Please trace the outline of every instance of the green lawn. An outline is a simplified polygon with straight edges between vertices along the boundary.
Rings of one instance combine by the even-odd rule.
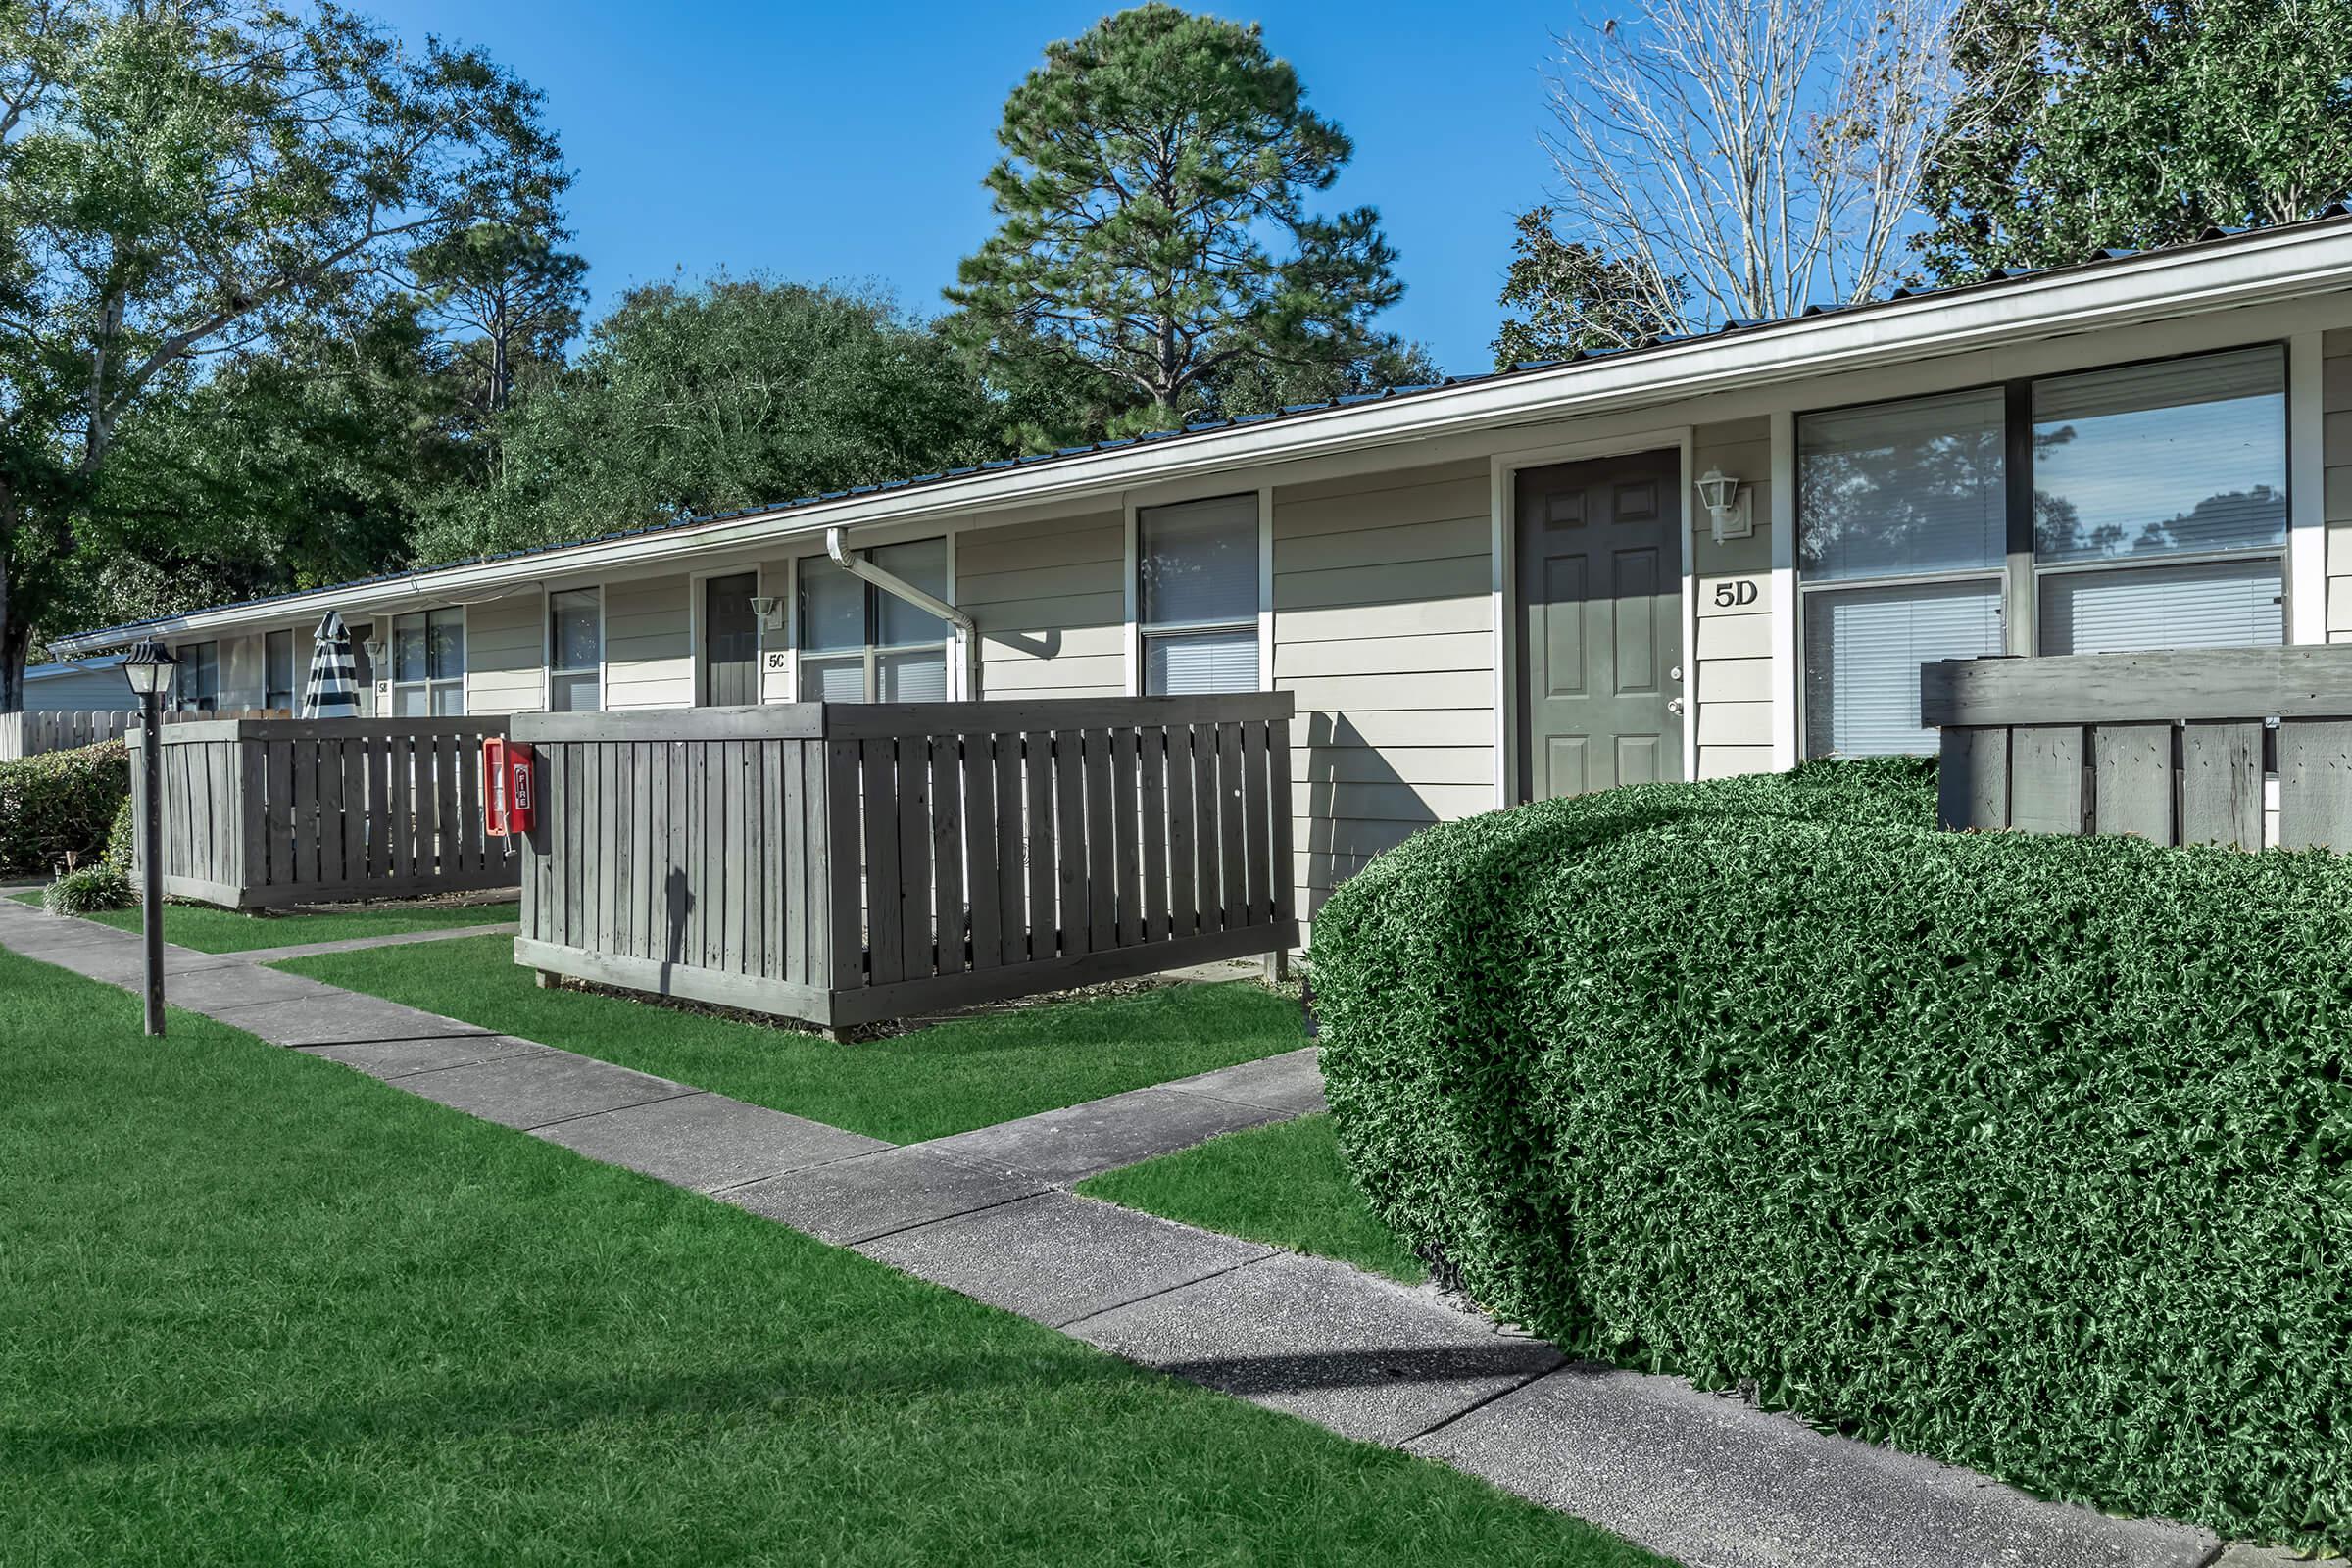
[[[1655,1559],[1465,1477],[1126,1365],[1054,1333],[710,1200],[604,1166],[182,1012],[160,1044],[138,1036],[136,1003],[122,992],[0,952],[0,1054],[10,1077],[0,1112],[0,1561],[28,1564],[416,1564],[1429,1562],[1631,1565]]]
[[[1171,987],[1109,999],[1062,1003],[970,1017],[872,1044],[837,1045],[817,1037],[605,995],[537,988],[506,938],[483,937],[286,961],[290,971],[898,1143],[939,1137],[1299,1048],[1305,1044],[1298,1004],[1250,982]]]
[[[296,912],[262,915],[198,906],[166,905],[165,935],[167,942],[208,953],[225,953],[316,942],[497,923],[516,918],[516,906],[511,902],[461,906],[395,906],[352,911]],[[134,908],[99,912],[83,917],[121,930],[139,930],[141,910]],[[18,901],[40,906],[40,893],[17,894]]]
[[[1427,1278],[1426,1268],[1374,1216],[1346,1171],[1329,1115],[1319,1114],[1268,1127],[1225,1135],[1200,1146],[1089,1179],[1076,1189],[1084,1194],[1218,1232],[1345,1260],[1412,1284]]]

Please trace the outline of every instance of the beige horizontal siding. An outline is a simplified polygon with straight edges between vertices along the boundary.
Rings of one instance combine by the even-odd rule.
[[[544,704],[545,640],[541,622],[545,601],[539,593],[532,592],[470,606],[466,612],[466,709],[469,713],[507,713],[539,710]]]
[[[1032,698],[1119,696],[1127,691],[1123,515],[1115,512],[962,532],[956,542],[956,603],[972,614],[980,633],[981,689],[984,695]]]
[[[1690,525],[1690,565],[1694,579],[1695,645],[1690,659],[1692,680],[1686,688],[1696,701],[1696,756],[1692,762],[1694,777],[1711,778],[1770,768],[1774,694],[1771,675],[1771,452],[1769,419],[1755,418],[1699,426],[1693,433],[1691,467],[1693,476],[1715,469],[1740,478],[1753,523],[1753,535],[1715,543],[1711,519],[1693,492],[1683,503]],[[1735,599],[1740,583],[1754,584],[1754,599],[1745,605],[1716,603],[1718,587]]]
[[[1299,703],[1293,729],[1295,872],[1301,911],[1309,917],[1337,884],[1421,827],[1494,808],[1494,696],[1491,491],[1486,463],[1475,460],[1278,488],[1273,506],[1274,679]]]
[[[612,583],[606,588],[606,707],[611,710],[692,706],[694,702],[694,664],[687,576],[681,575]]]

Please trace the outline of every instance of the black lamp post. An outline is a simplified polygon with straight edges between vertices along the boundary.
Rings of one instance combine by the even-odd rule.
[[[177,661],[160,642],[144,641],[130,647],[122,665],[132,689],[140,697],[142,725],[141,769],[136,783],[143,932],[145,951],[145,1034],[158,1038],[165,1034],[163,975],[161,705]]]

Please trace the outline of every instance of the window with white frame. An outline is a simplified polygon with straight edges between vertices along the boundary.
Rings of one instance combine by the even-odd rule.
[[[179,644],[173,651],[176,666],[173,675],[173,704],[180,710],[211,712],[218,710],[219,691],[219,662],[217,642]]]
[[[1139,510],[1136,516],[1140,629],[1143,640],[1143,690],[1146,695],[1181,695],[1259,690],[1259,502],[1255,493]]]
[[[296,690],[295,634],[291,629],[265,633],[265,685],[264,708],[274,710],[295,709],[300,695]]]
[[[1801,416],[1797,423],[1797,517],[1806,755],[1929,754],[1937,738],[1918,722],[1920,663],[2004,653],[2063,654],[2280,642],[2283,634],[2283,555],[2286,529],[2284,355],[2271,346]],[[2007,604],[2032,605],[2029,624],[2006,624]]]
[[[549,652],[548,704],[551,711],[592,711],[601,709],[603,627],[601,589],[590,589],[550,593],[549,598]]]
[[[393,618],[391,646],[393,712],[395,716],[459,715],[465,713],[465,633],[463,610],[452,608],[399,615]]]
[[[951,627],[937,616],[860,580],[828,559],[804,558],[798,565],[798,659],[801,701],[911,703],[947,701]],[[872,564],[944,601],[948,595],[947,541],[943,538],[877,547],[861,553]]]

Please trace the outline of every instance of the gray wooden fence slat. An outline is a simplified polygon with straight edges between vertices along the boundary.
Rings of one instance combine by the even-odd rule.
[[[2345,694],[2352,689],[2352,645],[2291,645],[2267,647],[2183,649],[2122,654],[1945,662],[1922,665],[1921,722],[1929,727],[2095,723],[2153,719],[2231,721],[2263,716],[2345,717]]]
[[[456,760],[457,808],[460,825],[459,856],[461,872],[468,877],[484,871],[498,842],[487,834],[482,791],[481,735],[471,733],[460,739]]]
[[[930,738],[911,735],[896,740],[898,777],[899,889],[903,973],[910,979],[932,972],[934,949],[931,901],[933,845],[931,815]]]
[[[1167,726],[1152,725],[1139,728],[1137,739],[1138,806],[1140,828],[1139,940],[1147,943],[1166,941],[1169,934],[1168,896]]]
[[[808,748],[809,769],[804,780],[828,829],[810,835],[808,887],[813,901],[823,889],[824,925],[809,928],[811,977],[829,994],[865,984],[863,872],[860,847],[864,803],[859,774],[860,748],[853,743],[825,743]]]
[[[2070,834],[2082,832],[2084,824],[2083,731],[2080,726],[2032,726],[2013,730],[2011,748],[2011,826],[2020,831]]]
[[[2092,731],[2093,815],[2096,831],[2103,834],[2134,834],[2165,846],[2176,843],[2174,743],[2172,724],[2104,724]]]
[[[289,737],[288,746],[292,784],[292,835],[289,881],[295,884],[318,884],[323,880],[319,850],[318,783],[318,760],[317,742],[312,739]]]
[[[346,885],[361,886],[369,881],[368,858],[370,827],[374,819],[370,797],[369,742],[364,737],[352,737],[336,743],[341,754],[342,785],[347,818],[344,831],[339,876]]]
[[[931,871],[931,906],[927,915],[936,951],[934,963],[944,977],[971,966],[964,958],[964,771],[956,736],[931,736],[931,777],[923,789],[931,808],[931,841],[924,849]]]
[[[270,828],[267,811],[266,743],[256,739],[238,742],[238,808],[240,859],[238,879],[240,887],[267,883],[270,858]]]
[[[1141,843],[1140,744],[1136,729],[1122,725],[1109,730],[1112,798],[1110,814],[1115,843],[1114,865],[1117,888],[1116,943],[1125,948],[1143,942],[1143,901],[1141,883]]]
[[[463,829],[457,810],[458,796],[456,785],[457,760],[460,751],[460,736],[446,735],[434,739],[436,850],[435,872],[437,877],[455,883],[463,872],[455,851]]]
[[[1138,725],[1231,722],[1291,716],[1296,702],[1292,693],[1234,693],[1182,697],[1049,699],[993,698],[977,706],[977,715],[995,731],[1089,729]],[[975,705],[947,703],[891,705],[797,705],[804,709],[821,706],[824,734],[841,739],[894,738],[957,732],[972,726]],[[779,713],[785,709],[744,710],[753,714]]]
[[[1273,919],[1272,884],[1276,870],[1271,851],[1271,795],[1268,773],[1268,723],[1252,720],[1241,725],[1243,749],[1245,852],[1247,907],[1246,924],[1265,924]]]
[[[1086,812],[1084,803],[1084,747],[1080,730],[1057,730],[1053,733],[1054,791],[1054,873],[1059,950],[1064,956],[1093,952],[1092,925],[1088,902]]]
[[[1200,762],[1196,748],[1198,733],[1192,725],[1168,727],[1167,786],[1170,938],[1198,935],[1200,900],[1197,883],[1200,830],[1198,774]]]
[[[999,967],[1004,960],[1003,922],[1005,874],[999,857],[1004,843],[996,793],[998,775],[995,737],[985,732],[968,732],[961,736],[966,830],[963,841],[967,863],[967,893],[970,926],[969,967],[980,969]]]
[[[1268,765],[1270,828],[1270,868],[1273,881],[1273,912],[1277,924],[1288,924],[1296,918],[1295,894],[1298,878],[1294,851],[1293,782],[1290,760],[1291,721],[1287,718],[1268,721]]]
[[[1002,964],[1019,964],[1028,956],[1025,805],[1021,752],[1026,737],[1016,732],[1001,732],[994,737],[993,756],[996,846],[994,856],[998,881],[999,956]]]
[[[757,886],[762,858],[755,833],[757,742],[728,742],[727,835],[725,873],[728,891],[725,935],[727,950],[726,967],[737,973],[758,974],[756,947],[760,937],[757,906],[751,894]]]
[[[901,807],[896,741],[876,738],[859,744],[860,809],[864,865],[863,890],[868,964],[872,984],[894,983],[909,976],[904,942],[903,884],[900,862]]]
[[[809,940],[812,908],[810,886],[810,828],[818,798],[807,790],[810,743],[798,740],[778,741],[782,764],[776,786],[779,842],[779,894],[782,916],[778,976],[788,982],[804,985],[821,984],[811,965]],[[814,824],[821,839],[824,824]]]
[[[684,855],[687,812],[683,767],[686,746],[677,741],[656,741],[649,755],[655,777],[655,831],[650,849],[651,904],[658,912],[654,931],[660,962],[672,967],[684,962],[687,937]]]
[[[1244,802],[1239,724],[1217,724],[1220,909],[1222,926],[1229,931],[1246,923],[1246,839],[1243,822]]]
[[[348,808],[344,793],[343,741],[330,739],[308,743],[316,767],[318,821],[318,879],[322,884],[341,877],[345,852],[344,839]]]
[[[2324,846],[2340,853],[2352,852],[2352,720],[2282,719],[2278,734],[2278,757],[2280,791],[2279,841],[2282,848],[2299,849]]]
[[[1086,808],[1084,875],[1087,893],[1089,942],[1093,951],[1103,951],[1117,946],[1115,860],[1115,830],[1111,820],[1113,796],[1109,729],[1090,728],[1082,732]]]
[[[1941,733],[1938,774],[1938,820],[1947,829],[2004,829],[2009,825],[2010,802],[2009,774],[2010,733],[2003,729],[1947,727]]]
[[[1027,897],[1026,957],[1030,962],[1043,960],[1059,955],[1057,820],[1058,808],[1053,756],[1054,737],[1048,732],[1023,732],[1022,739],[1027,841],[1024,851]]]
[[[2263,725],[2256,723],[2191,723],[2181,726],[2180,838],[2186,844],[2215,843],[2259,850],[2263,836]]]

